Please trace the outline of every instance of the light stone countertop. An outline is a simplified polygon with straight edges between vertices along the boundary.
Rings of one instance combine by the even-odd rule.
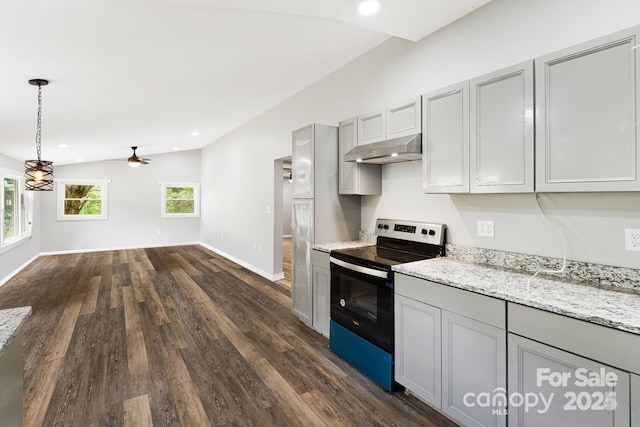
[[[27,306],[28,307],[23,307],[0,310],[0,355],[4,352],[5,348],[10,344],[19,329],[24,323],[31,313],[31,307]]]
[[[335,242],[331,243],[319,244],[313,244],[312,249],[318,250],[323,252],[330,253],[331,250],[346,249],[369,246],[373,246],[376,244],[371,242],[359,240],[360,241]]]
[[[401,273],[508,301],[517,303],[640,335],[640,293],[624,289],[614,290],[610,287],[602,287],[537,276],[530,283],[530,289],[527,293],[527,282],[532,275],[503,268],[476,264],[444,258],[436,258],[404,264],[392,267],[395,272]]]

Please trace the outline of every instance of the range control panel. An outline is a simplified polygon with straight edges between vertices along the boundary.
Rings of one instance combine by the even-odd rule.
[[[385,219],[377,219],[376,224],[375,234],[381,236],[437,245],[443,245],[444,243],[446,225],[442,224],[416,222]]]

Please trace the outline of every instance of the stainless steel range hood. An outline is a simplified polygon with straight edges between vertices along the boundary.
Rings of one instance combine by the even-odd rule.
[[[392,163],[413,160],[417,160],[422,158],[422,154],[421,133],[373,143],[355,147],[344,155],[343,160],[351,162],[381,164]]]

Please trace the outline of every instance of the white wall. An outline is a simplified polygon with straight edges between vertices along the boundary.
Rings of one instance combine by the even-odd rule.
[[[39,200],[42,193],[38,192],[34,192],[34,208],[33,217],[34,223],[31,238],[13,247],[5,252],[0,253],[0,284],[3,284],[8,278],[33,259],[38,256],[40,249],[40,239]],[[25,169],[23,163],[0,154],[0,168],[14,171],[21,175]]]
[[[73,221],[56,221],[56,191],[60,188],[57,184],[54,191],[43,195],[41,203],[41,252],[48,252],[111,249],[116,248],[160,246],[198,242],[200,238],[200,218],[164,219],[160,217],[161,192],[159,182],[200,182],[200,149],[153,156],[150,164],[132,168],[127,165],[126,160],[85,163],[55,167],[54,174],[56,178],[89,179],[110,179],[109,190],[109,216],[107,220]]]
[[[273,203],[273,160],[291,154],[290,131],[312,122],[337,124],[340,120],[526,60],[628,27],[640,24],[640,3],[636,0],[495,0],[484,7],[417,43],[391,39],[202,150],[203,180],[207,185],[203,201],[202,238],[204,242],[267,272],[273,272],[274,221],[265,208]],[[371,232],[376,217],[439,221],[448,224],[452,243],[551,256],[562,256],[560,240],[552,225],[538,212],[533,195],[422,195],[420,161],[406,163],[383,166],[383,195],[362,197],[362,228]],[[632,267],[640,266],[640,253],[623,251],[623,227],[640,228],[640,193],[627,194],[567,194],[543,195],[542,199],[549,212],[567,229],[570,259]],[[476,219],[491,219],[495,221],[495,239],[480,238],[475,235]],[[256,243],[262,244],[262,251],[254,248]]]

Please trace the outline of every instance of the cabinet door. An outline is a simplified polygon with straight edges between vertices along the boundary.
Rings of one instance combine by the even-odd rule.
[[[470,85],[470,187],[471,193],[497,193],[534,192],[534,146],[533,113],[534,100],[533,85],[533,60],[471,80]]]
[[[638,144],[636,119],[638,114],[639,98],[638,77],[640,65],[640,56],[636,48],[639,43],[639,26],[581,45],[535,59],[536,77],[537,130],[536,135],[536,191],[621,191],[640,190],[639,168],[640,164],[640,151]]]
[[[422,129],[421,122],[422,118],[421,109],[421,97],[419,96],[393,107],[387,108],[386,113],[386,117],[387,121],[386,130],[387,139],[391,139],[414,134],[420,133]]]
[[[292,156],[292,172],[293,176],[292,189],[292,198],[310,198],[314,196],[314,183],[313,168],[314,160],[313,125],[309,125],[300,129],[293,131],[292,135],[293,139]]]
[[[7,345],[3,344],[2,353],[0,356],[0,414],[3,426],[22,426],[24,410],[23,407],[23,393],[24,389],[23,378],[23,328],[21,325],[15,333],[11,342]]]
[[[423,174],[423,188],[426,193],[462,193],[469,192],[469,105],[468,100],[469,82],[464,82],[447,88],[423,95],[423,156],[422,160]]]
[[[382,111],[364,115],[358,117],[358,145],[362,145],[382,141],[386,139],[385,126],[385,111]]]
[[[314,265],[312,268],[313,300],[313,325],[314,329],[329,338],[330,303],[330,272],[329,268],[318,267]]]
[[[312,326],[312,295],[311,260],[311,247],[313,243],[313,200],[309,199],[293,199],[292,226],[292,312],[307,324]]]
[[[506,426],[506,402],[496,408],[478,405],[479,397],[487,393],[492,394],[499,390],[506,395],[506,331],[484,323],[442,310],[442,408],[444,412],[468,426]]]
[[[400,384],[404,385],[408,390],[436,407],[441,408],[441,309],[395,294],[395,380]]]
[[[343,161],[344,154],[357,146],[357,118],[353,118],[339,123],[339,156],[338,160],[339,168],[339,194],[357,194],[358,188],[358,164],[354,162],[347,162]]]
[[[354,118],[340,122],[339,127],[339,194],[348,195],[376,195],[381,194],[381,169],[382,165],[372,164],[364,164],[353,162],[346,162],[342,161],[343,155],[357,145],[357,118]]]
[[[631,374],[631,427],[640,427],[640,375]]]
[[[579,426],[584,427],[630,426],[630,377],[628,373],[594,361],[512,334],[508,334],[508,348],[509,426],[530,427],[544,426],[553,427]],[[607,380],[613,383],[603,385]],[[614,411],[610,405],[617,405]]]

